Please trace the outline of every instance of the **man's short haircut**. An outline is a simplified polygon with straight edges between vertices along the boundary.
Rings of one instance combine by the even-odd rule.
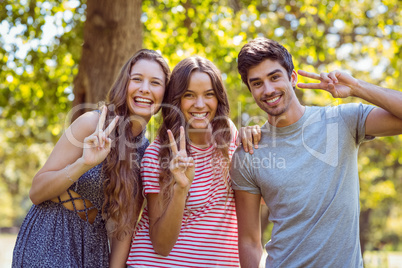
[[[294,68],[292,57],[288,50],[277,42],[263,37],[260,37],[255,39],[244,45],[238,55],[238,72],[240,73],[242,81],[246,84],[250,91],[250,88],[248,82],[248,73],[249,69],[255,66],[268,59],[274,61],[278,61],[280,64],[287,72],[289,79],[291,79],[291,75]]]

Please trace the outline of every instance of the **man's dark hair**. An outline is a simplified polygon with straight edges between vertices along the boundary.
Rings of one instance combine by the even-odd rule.
[[[260,37],[255,39],[244,45],[238,55],[238,72],[240,73],[242,81],[246,84],[250,91],[250,88],[248,82],[248,70],[253,67],[268,59],[274,61],[278,61],[280,64],[287,72],[289,79],[291,79],[291,75],[294,68],[292,57],[288,50],[277,42],[263,37]]]

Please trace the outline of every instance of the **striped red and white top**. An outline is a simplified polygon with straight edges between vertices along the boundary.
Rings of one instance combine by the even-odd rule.
[[[215,146],[203,149],[191,145],[190,153],[195,163],[195,176],[189,191],[190,195],[187,201],[179,237],[169,256],[165,257],[158,254],[154,251],[149,235],[149,220],[147,207],[145,208],[140,221],[135,231],[127,263],[131,267],[239,267],[237,223],[233,190],[227,190],[227,184],[223,178],[222,169],[219,168],[215,154]],[[158,157],[160,146],[159,138],[154,141],[146,150],[141,165],[141,174],[143,181],[144,193],[159,193],[159,183],[158,179],[160,173]],[[230,159],[236,147],[235,142],[238,132],[231,121],[231,131],[234,135],[229,148]]]

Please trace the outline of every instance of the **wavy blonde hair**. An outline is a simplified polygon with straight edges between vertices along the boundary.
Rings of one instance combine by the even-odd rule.
[[[139,60],[144,59],[153,61],[159,64],[163,71],[165,76],[165,85],[169,84],[170,70],[168,65],[161,55],[155,51],[146,49],[142,49],[131,57],[122,68],[114,84],[110,90],[107,97],[107,104],[108,110],[106,118],[106,122],[111,122],[116,115],[120,116],[119,123],[110,135],[113,142],[111,150],[106,159],[103,166],[103,170],[106,176],[104,183],[104,194],[105,198],[102,211],[105,218],[113,223],[109,232],[114,237],[121,238],[133,231],[137,222],[143,203],[144,199],[142,195],[142,183],[139,173],[139,159],[133,160],[129,158],[137,153],[137,146],[141,146],[141,142],[137,141],[132,133],[131,115],[127,103],[128,86],[130,82],[130,73],[131,69]]]

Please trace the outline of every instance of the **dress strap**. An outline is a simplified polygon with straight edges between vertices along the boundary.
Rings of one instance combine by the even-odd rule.
[[[73,197],[70,191],[70,189],[67,189],[67,192],[70,198],[66,200],[61,201],[60,197],[58,197],[60,205],[61,204],[63,204],[71,202],[75,213],[79,213],[84,212],[86,221],[89,222],[89,218],[88,213],[89,210],[96,209],[94,206],[92,206],[88,208],[84,198],[80,196],[78,197]],[[75,202],[77,200],[81,200],[84,206],[84,209],[77,209]]]

